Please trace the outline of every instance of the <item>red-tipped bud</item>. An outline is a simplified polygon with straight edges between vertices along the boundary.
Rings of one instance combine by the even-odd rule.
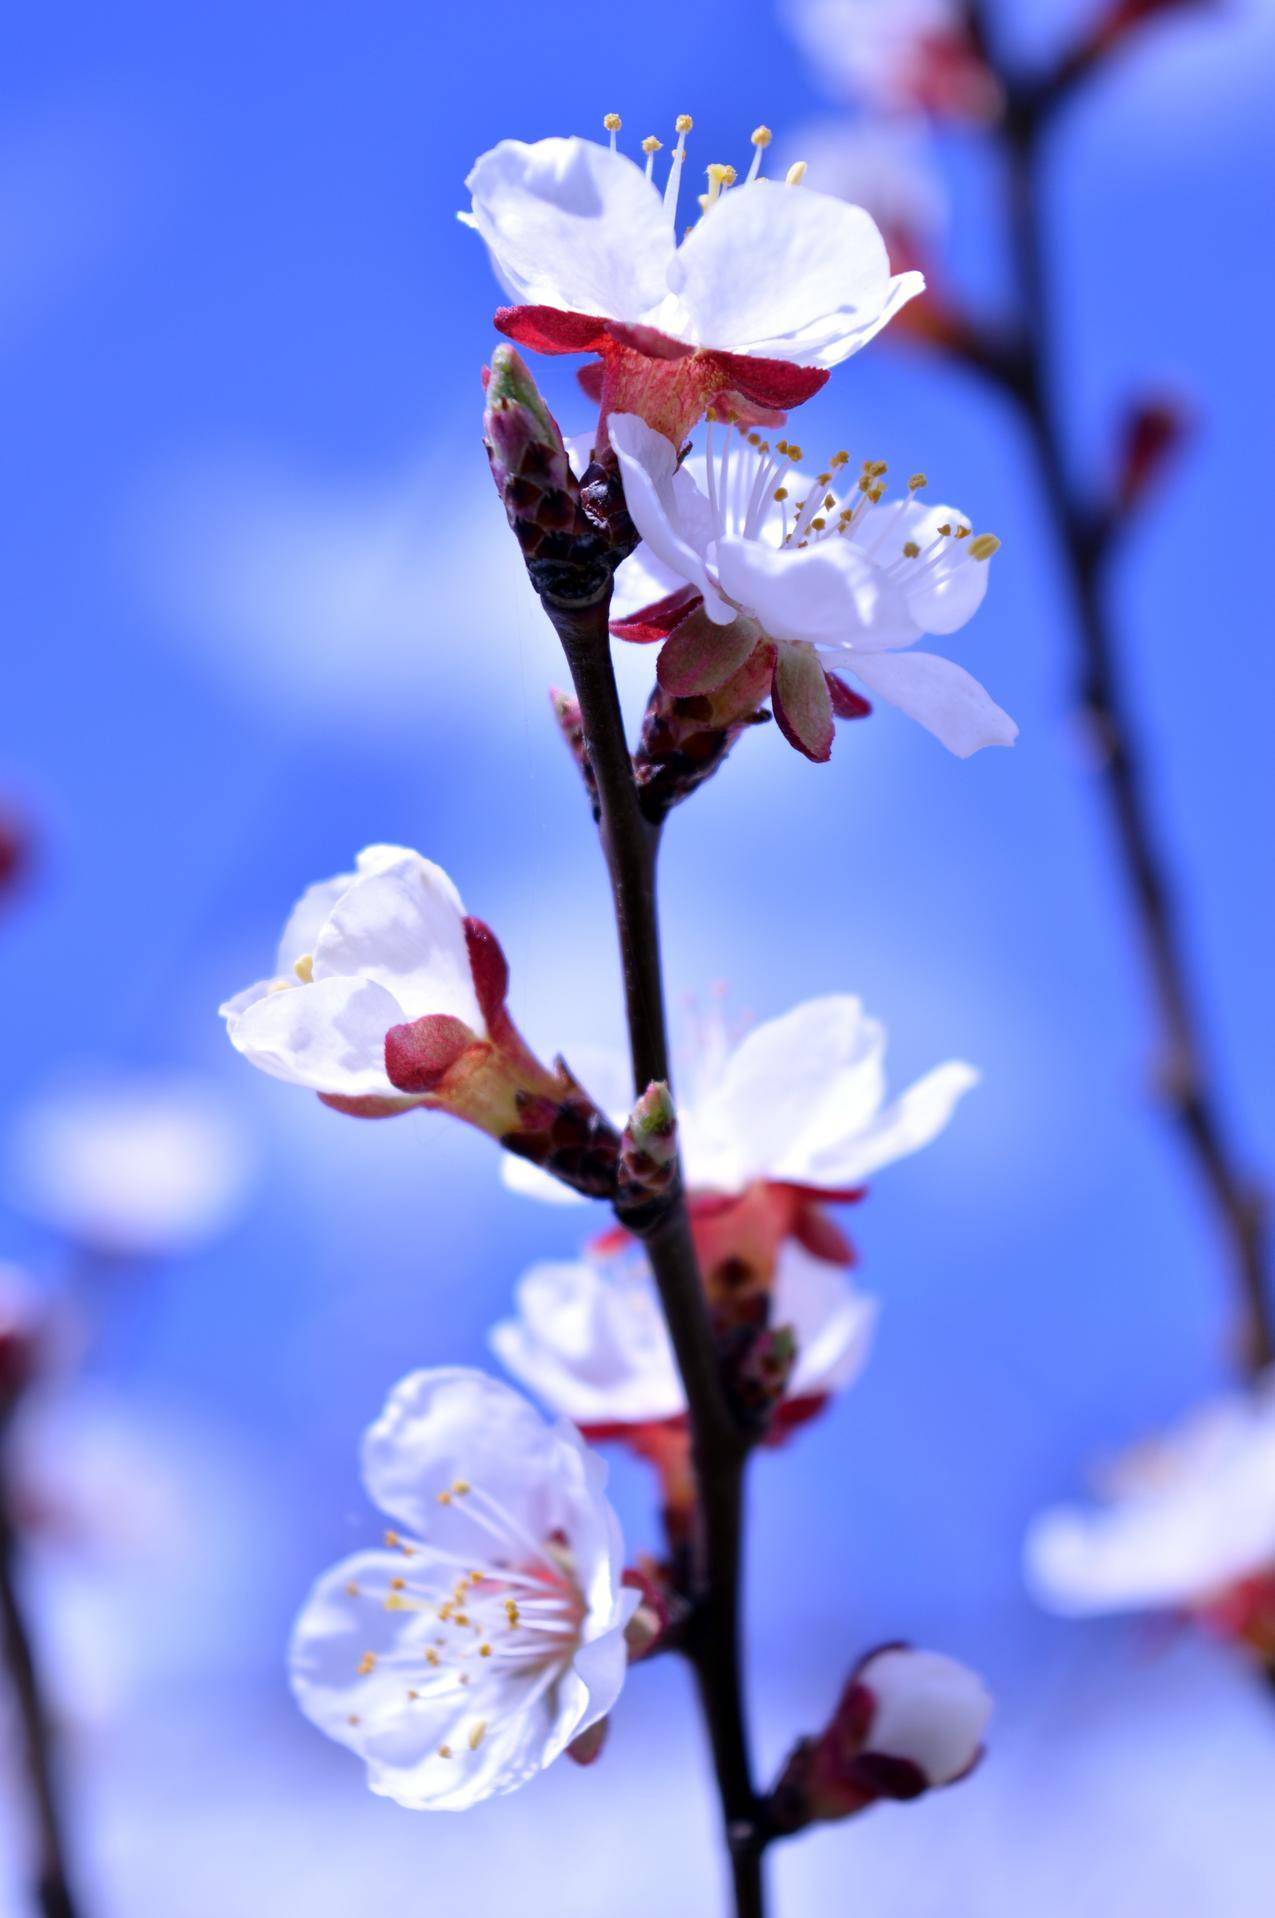
[[[816,1738],[803,1740],[794,1750],[770,1799],[769,1814],[773,1830],[791,1833],[813,1822],[842,1819],[883,1798],[907,1800],[965,1777],[978,1761],[993,1702],[983,1681],[967,1667],[946,1656],[895,1643],[866,1655],[847,1683],[830,1724]]]
[[[1165,470],[1189,431],[1190,417],[1186,407],[1171,395],[1144,399],[1131,409],[1125,419],[1121,436],[1116,494],[1116,504],[1122,514],[1129,514],[1141,505],[1150,489],[1163,478]]]
[[[619,1203],[626,1218],[643,1205],[663,1199],[674,1189],[678,1173],[677,1116],[668,1084],[661,1081],[651,1083],[635,1105],[622,1136],[619,1166]]]

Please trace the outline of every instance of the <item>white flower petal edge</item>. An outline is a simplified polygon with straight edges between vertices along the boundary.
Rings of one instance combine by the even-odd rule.
[[[1025,1546],[1025,1575],[1036,1598],[1049,1609],[1068,1615],[1178,1607],[1210,1599],[1234,1582],[1275,1566],[1275,1377],[1268,1373],[1251,1395],[1237,1393],[1201,1408],[1175,1431],[1128,1454],[1111,1476],[1109,1501],[1100,1506],[1061,1506],[1042,1513],[1030,1527]]]
[[[473,209],[460,217],[484,239],[497,279],[515,302],[654,328],[688,345],[824,369],[838,364],[868,342],[925,283],[919,272],[891,276],[886,247],[870,215],[833,195],[756,178],[723,194],[677,244],[677,187],[683,160],[677,157],[668,200],[634,162],[611,149],[574,137],[527,143],[507,139],[480,157],[467,179]]]
[[[686,1408],[684,1395],[650,1269],[640,1254],[624,1253],[611,1258],[534,1265],[517,1286],[517,1316],[499,1323],[490,1334],[490,1345],[508,1371],[549,1407],[585,1427],[656,1423],[680,1416]],[[878,1302],[857,1292],[842,1269],[815,1258],[790,1241],[779,1254],[770,1323],[793,1328],[798,1354],[787,1397],[791,1400],[821,1399],[849,1385],[867,1362]]]
[[[227,1000],[220,1009],[232,1043],[251,1062],[273,1076],[317,1091],[345,1096],[398,1096],[384,1069],[384,1040],[389,1028],[432,1013],[458,1017],[480,1035],[486,1030],[472,981],[461,898],[443,869],[408,848],[377,844],[359,853],[355,871],[309,887],[289,917],[278,955],[276,976]]]
[[[705,427],[705,460],[678,467],[673,444],[634,414],[613,414],[608,429],[622,469],[628,506],[665,593],[670,576],[702,592],[708,617],[724,625],[742,614],[780,644],[809,644],[829,668],[850,672],[932,732],[957,755],[965,757],[987,745],[1013,743],[1018,727],[963,668],[931,654],[906,652],[925,634],[950,635],[968,623],[985,597],[996,539],[975,535],[956,508],[924,504],[914,493],[890,502],[879,497],[873,475],[847,489],[837,454],[827,474],[811,477],[792,472],[786,443],[754,445],[734,428]]]
[[[363,1442],[363,1468],[369,1494],[406,1532],[387,1534],[387,1547],[349,1557],[319,1579],[294,1628],[289,1665],[294,1695],[311,1722],[364,1759],[371,1789],[410,1809],[458,1810],[525,1784],[614,1706],[626,1673],[625,1629],[639,1596],[622,1586],[623,1550],[618,1523],[604,1493],[606,1466],[565,1422],[550,1426],[518,1393],[475,1370],[442,1368],[414,1373],[397,1386]]]
[[[885,1027],[867,1014],[856,995],[826,995],[752,1028],[732,1047],[720,1017],[706,1022],[700,1034],[700,1058],[687,1060],[678,1118],[684,1172],[689,1190],[737,1194],[755,1180],[797,1184],[832,1192],[856,1187],[887,1165],[925,1147],[944,1130],[962,1096],[980,1081],[976,1068],[958,1059],[933,1068],[891,1104],[885,1104]],[[501,1166],[505,1185],[524,1196],[559,1201],[566,1189],[533,1166],[506,1153]],[[610,1099],[584,1067],[581,1081],[623,1124],[623,1097],[614,1097],[615,1083],[623,1084],[623,1068],[617,1060],[605,1073]]]

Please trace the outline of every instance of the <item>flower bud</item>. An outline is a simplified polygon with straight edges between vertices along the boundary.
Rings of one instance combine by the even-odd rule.
[[[895,1643],[866,1655],[849,1679],[830,1724],[815,1738],[803,1740],[794,1750],[773,1793],[768,1810],[773,1830],[789,1834],[811,1823],[849,1817],[882,1798],[908,1800],[967,1776],[981,1756],[983,1735],[992,1709],[991,1696],[978,1674],[946,1655]]]
[[[18,1268],[0,1263],[0,1422],[12,1412],[27,1389],[41,1372],[49,1355],[50,1340],[48,1319],[35,1294]]]
[[[633,763],[643,814],[657,823],[716,772],[744,730],[770,719],[763,705],[772,685],[776,648],[765,639],[755,646],[728,679],[712,690],[688,695],[675,694],[658,682],[649,699]]]
[[[1180,446],[1189,429],[1188,413],[1182,403],[1170,396],[1143,399],[1132,408],[1124,421],[1119,454],[1116,503],[1121,513],[1129,514],[1142,504],[1149,490],[1161,480],[1169,462]]]
[[[626,1221],[631,1224],[634,1211],[668,1196],[675,1188],[678,1170],[677,1122],[673,1100],[667,1082],[652,1082],[635,1105],[625,1128],[621,1144],[618,1181],[619,1203]]]

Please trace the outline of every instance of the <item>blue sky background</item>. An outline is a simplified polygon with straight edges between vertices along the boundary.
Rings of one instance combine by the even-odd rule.
[[[46,1651],[69,1684],[84,1873],[100,1915],[290,1917],[421,1898],[545,1918],[703,1908],[715,1885],[696,1731],[678,1671],[635,1676],[607,1760],[461,1820],[416,1818],[366,1797],[357,1767],[295,1717],[281,1675],[288,1620],[314,1572],[375,1527],[356,1482],[355,1439],[395,1377],[421,1363],[476,1361],[523,1265],[573,1246],[582,1215],[537,1209],[501,1191],[486,1142],[426,1118],[362,1127],[243,1067],[220,1035],[217,1000],[262,971],[294,894],[373,838],[411,842],[444,864],[507,945],[519,1022],[545,1050],[617,1034],[618,982],[597,848],[543,694],[564,672],[504,530],[479,443],[479,384],[496,293],[479,243],[454,221],[470,159],[501,136],[593,131],[616,108],[635,138],[692,110],[698,156],[737,158],[759,119],[783,135],[830,103],[767,7],[599,9],[228,4],[213,9],[45,7],[8,23],[0,147],[0,376],[7,425],[5,655],[0,781],[38,824],[39,871],[0,936],[7,1053],[0,1126],[55,1072],[177,1065],[215,1078],[261,1156],[255,1195],[235,1231],[202,1255],[111,1292],[90,1389],[168,1499],[135,1562],[47,1566]],[[889,1025],[895,1083],[959,1054],[986,1074],[942,1142],[885,1175],[854,1219],[865,1285],[885,1300],[877,1354],[854,1394],[756,1478],[751,1624],[764,1766],[817,1714],[864,1645],[907,1634],[980,1663],[1003,1701],[991,1761],[967,1788],[794,1847],[779,1863],[789,1911],[839,1911],[848,1885],[891,1914],[1267,1912],[1275,1881],[1267,1835],[1275,1718],[1221,1653],[1120,1625],[1066,1626],[1038,1617],[1019,1587],[1019,1538],[1035,1507],[1080,1485],[1084,1466],[1225,1380],[1229,1308],[1217,1244],[1187,1167],[1146,1106],[1150,1027],[1096,788],[1074,741],[1068,608],[1015,421],[962,374],[883,342],[845,368],[802,416],[801,441],[897,462],[1005,539],[987,605],[958,650],[1023,727],[1018,747],[961,764],[891,711],[840,734],[831,767],[802,763],[771,730],[751,739],[669,831],[664,898],[674,999],[729,981],[736,1004],[767,1016],[820,991],[855,989]],[[1075,462],[1103,483],[1114,421],[1138,384],[1180,389],[1197,412],[1196,439],[1129,543],[1114,583],[1161,811],[1191,903],[1190,941],[1229,1107],[1258,1164],[1275,1165],[1270,983],[1268,534],[1265,527],[1275,9],[1243,0],[1149,35],[1058,128],[1050,207]],[[952,270],[990,306],[1003,275],[994,174],[959,138],[942,150],[953,196]],[[61,1250],[13,1212],[0,1216],[0,1252],[56,1275]],[[1091,8],[1001,0],[1025,47]],[[617,1463],[617,1494],[635,1550],[654,1537],[640,1474]],[[568,428],[588,413],[560,366],[546,378]],[[650,660],[629,656],[624,686],[639,703]]]

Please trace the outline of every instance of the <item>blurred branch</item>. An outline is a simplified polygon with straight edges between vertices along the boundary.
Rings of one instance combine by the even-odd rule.
[[[1024,415],[1039,469],[1046,503],[1071,580],[1080,653],[1079,695],[1097,745],[1113,831],[1155,996],[1161,1032],[1158,1092],[1199,1172],[1225,1241],[1242,1309],[1242,1363],[1254,1374],[1275,1360],[1275,1335],[1270,1294],[1269,1214],[1265,1195],[1247,1173],[1233,1143],[1205,1040],[1199,996],[1191,978],[1172,862],[1148,788],[1143,749],[1105,593],[1114,534],[1124,522],[1120,511],[1090,505],[1072,483],[1067,470],[1046,268],[1042,206],[1042,140],[1058,91],[1094,63],[1071,60],[1045,85],[1023,81],[1000,65],[982,5],[972,4],[971,17],[981,48],[1004,85],[1007,107],[999,132],[1006,167],[1011,238],[1019,311],[1014,344],[1001,355],[972,361],[1010,393]],[[1150,5],[1114,9],[1125,29],[1169,8]]]
[[[3,1657],[23,1749],[32,1826],[34,1874],[32,1885],[33,1908],[44,1918],[76,1918],[77,1908],[70,1889],[60,1814],[56,1793],[52,1727],[17,1587],[18,1539],[7,1478],[0,1474],[0,1635],[3,1641]]]

